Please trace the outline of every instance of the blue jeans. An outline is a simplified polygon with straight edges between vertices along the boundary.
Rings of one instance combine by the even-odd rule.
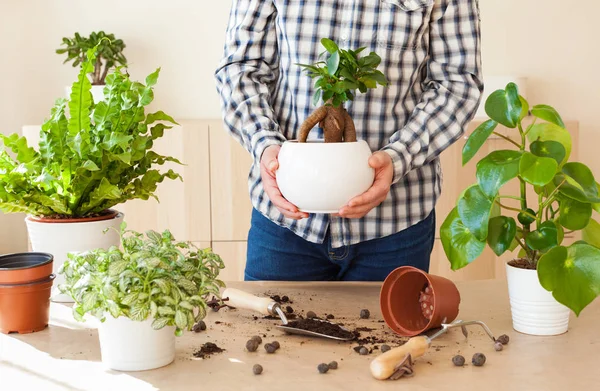
[[[329,231],[322,244],[312,243],[298,236],[286,228],[281,227],[253,209],[250,229],[248,236],[247,259],[245,271],[245,280],[323,281],[337,280],[342,281],[382,281],[396,268],[402,266],[413,266],[428,272],[435,235],[435,210],[424,220],[404,230],[392,235],[335,249],[331,248]]]

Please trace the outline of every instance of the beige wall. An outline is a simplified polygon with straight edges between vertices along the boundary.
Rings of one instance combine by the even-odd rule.
[[[101,29],[114,33],[128,44],[126,54],[130,62],[130,72],[134,78],[142,78],[158,66],[162,67],[154,105],[180,118],[214,118],[220,115],[212,74],[221,55],[223,35],[231,1],[187,0],[106,0],[99,2],[68,0],[0,1],[0,129],[6,133],[17,131],[25,124],[39,124],[48,113],[55,98],[63,95],[64,86],[73,80],[77,70],[62,64],[62,58],[54,53],[63,36],[69,36],[76,31],[83,33]],[[488,76],[511,74],[528,78],[527,98],[534,103],[545,103],[555,106],[565,118],[580,121],[581,159],[600,173],[600,162],[593,162],[600,128],[594,117],[600,100],[600,74],[597,70],[600,59],[598,40],[600,27],[595,15],[600,14],[600,1],[583,0],[575,4],[557,0],[481,0],[484,74]],[[0,216],[0,252],[22,249],[26,246],[22,216]],[[8,239],[7,233],[21,232],[16,239]]]

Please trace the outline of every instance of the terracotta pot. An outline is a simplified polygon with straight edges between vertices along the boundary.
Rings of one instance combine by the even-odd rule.
[[[403,336],[415,336],[433,328],[439,327],[443,322],[449,323],[456,319],[459,311],[460,294],[455,284],[451,281],[443,277],[432,275],[414,267],[405,266],[396,269],[390,273],[383,283],[380,294],[380,306],[386,324],[394,331]],[[425,317],[420,299],[421,293],[427,286],[431,289],[432,302],[433,308],[429,319]]]
[[[27,253],[17,253],[0,256],[0,284],[16,284],[32,282],[45,279],[52,274],[53,262],[53,256],[47,253],[33,252]]]
[[[49,318],[50,293],[55,275],[53,274],[41,281],[21,284],[0,284],[0,332],[7,334],[14,332],[22,334],[40,331],[46,328],[48,324]]]

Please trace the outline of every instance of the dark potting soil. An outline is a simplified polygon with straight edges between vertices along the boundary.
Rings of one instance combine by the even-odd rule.
[[[208,342],[207,342],[197,351],[193,353],[194,358],[195,357],[205,359],[203,358],[208,358],[213,354],[221,353],[222,352],[226,350],[219,347],[214,343]]]
[[[526,260],[521,258],[521,259],[512,260],[508,262],[509,265],[514,267],[531,270],[536,270],[536,266],[531,264],[531,263]]]
[[[375,329],[367,327],[359,327],[354,330],[359,331],[367,332],[375,330]]]
[[[338,325],[326,322],[316,320],[312,319],[300,319],[295,321],[289,322],[287,326],[304,330],[315,332],[326,335],[335,337],[344,338],[356,338],[356,334],[349,331],[344,330]]]

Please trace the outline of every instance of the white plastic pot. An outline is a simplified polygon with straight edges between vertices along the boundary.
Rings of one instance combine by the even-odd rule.
[[[103,90],[105,86],[103,85],[92,85],[91,90],[92,98],[94,103],[98,103],[98,102],[103,100],[104,99],[104,95]],[[66,86],[65,89],[65,93],[67,98],[69,98],[71,94],[71,86]]]
[[[354,197],[361,194],[370,188],[374,180],[374,170],[369,166],[368,161],[372,153],[367,143],[363,140],[354,142],[326,143],[322,141],[309,141],[302,143],[295,141],[285,141],[278,155],[279,167],[276,173],[277,184],[283,196],[302,211],[309,213],[335,213]]]
[[[544,289],[540,284],[536,270],[528,270],[515,267],[506,264],[507,279],[513,326],[516,331],[526,334],[543,336],[552,335],[558,335],[567,332],[568,328],[570,313],[570,309],[556,301],[550,292]]]
[[[104,322],[99,325],[98,329],[102,361],[103,365],[108,368],[121,371],[140,371],[153,369],[168,365],[175,360],[175,326],[167,326],[159,330],[155,330],[151,327],[152,319],[147,319],[143,321],[134,321],[122,316],[114,318],[108,313]]]
[[[51,253],[54,257],[53,273],[57,275],[52,290],[52,301],[56,302],[73,303],[72,297],[60,293],[58,286],[64,283],[64,276],[58,272],[65,261],[69,252],[82,252],[100,248],[107,249],[112,246],[120,246],[119,229],[124,217],[123,213],[118,213],[116,217],[107,220],[74,222],[50,222],[34,220],[29,217],[25,219],[30,240],[33,251]],[[107,228],[115,228],[108,230],[105,234],[103,231]]]

